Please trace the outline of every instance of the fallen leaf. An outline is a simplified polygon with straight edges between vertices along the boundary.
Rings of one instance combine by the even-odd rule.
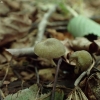
[[[7,14],[10,10],[8,6],[4,3],[3,2],[0,6],[0,15],[7,15]]]
[[[86,91],[84,92],[88,94],[89,100],[99,100],[100,98],[100,94],[99,96],[100,92],[100,73],[98,72],[97,72],[93,74],[88,78],[87,83],[88,87],[88,91],[91,91],[91,95],[89,94],[90,92],[86,92]]]
[[[84,36],[89,34],[93,34],[92,33],[98,36],[100,36],[99,32],[100,34],[100,25],[94,21],[86,17],[79,15],[79,16],[72,18],[69,23],[67,28],[70,33],[74,35],[72,36],[79,37]]]
[[[90,42],[87,38],[81,37],[76,37],[76,38],[71,41],[70,40],[70,45],[72,49],[77,50],[86,50],[92,52],[96,52],[98,48],[96,43],[92,42]]]
[[[76,87],[69,93],[69,94],[67,99],[65,100],[88,100],[88,99],[85,95],[81,89],[82,88]]]
[[[37,96],[38,91],[39,89],[37,85],[38,84],[34,84],[34,85],[26,89],[21,90],[14,94],[9,94],[6,98],[5,96],[4,100],[31,100],[33,97],[34,99],[32,100],[35,100],[35,99]]]
[[[56,70],[55,68],[46,68],[44,69],[40,69],[39,71],[39,75],[42,80],[49,81],[53,81],[54,79],[54,77]]]
[[[1,46],[8,43],[9,42],[13,41],[17,39],[21,38],[27,34],[31,24],[31,21],[27,15],[25,15],[17,13],[13,13],[7,17],[3,18],[1,18],[0,31],[0,42],[1,40],[0,45]]]

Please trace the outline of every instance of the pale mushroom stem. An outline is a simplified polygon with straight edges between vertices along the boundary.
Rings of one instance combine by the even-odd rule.
[[[52,66],[57,66],[53,60],[54,59],[49,59],[50,62]]]

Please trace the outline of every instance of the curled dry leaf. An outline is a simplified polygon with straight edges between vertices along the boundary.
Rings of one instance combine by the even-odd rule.
[[[100,73],[98,72],[97,72],[93,74],[88,78],[87,85],[88,89],[85,90],[89,90],[87,91],[89,92],[85,91],[87,94],[89,98],[89,100],[99,100],[100,98]],[[90,96],[90,94],[91,94],[91,95]]]
[[[87,1],[90,5],[91,6],[96,8],[100,6],[100,1],[99,0],[93,1],[95,0],[89,0]]]
[[[15,10],[19,10],[20,8],[20,3],[18,1],[12,0],[3,0],[4,4],[5,3],[10,7]]]
[[[66,62],[70,62],[69,61],[67,58],[69,53],[73,52],[73,50],[71,48],[70,44],[71,40],[67,39],[66,39],[62,41],[61,41],[66,48],[65,47],[65,52],[64,56],[66,60]]]
[[[0,55],[0,64],[5,63],[6,62],[6,58],[1,54]]]
[[[47,59],[40,57],[37,58],[37,59],[40,63],[42,66],[50,66],[50,61],[47,60]]]
[[[62,15],[58,13],[54,13],[53,15],[52,13],[52,17],[51,15],[52,19],[57,21],[58,20],[62,21],[63,20],[67,20],[67,17]]]
[[[22,70],[21,75],[22,75],[24,80],[28,80],[32,78],[32,77],[36,75],[34,73],[30,73],[23,71]]]
[[[60,40],[65,40],[67,38],[72,39],[74,37],[72,35],[68,33],[64,33],[58,32],[54,29],[48,29],[47,31],[49,32],[52,37],[57,39]]]
[[[15,75],[14,74],[11,67],[9,67],[9,64],[10,63],[5,63],[7,64],[0,64],[0,76],[2,79],[1,78],[1,82],[2,80],[6,74],[7,73],[6,79],[3,81],[7,81],[5,80],[10,81],[11,77]],[[8,66],[9,68],[7,69]],[[8,70],[8,73],[7,71]]]
[[[36,8],[34,7],[34,3],[32,3],[32,1],[29,3],[26,2],[26,3],[23,0],[22,7],[21,7],[21,11],[23,14],[26,14],[27,11],[27,15],[31,16],[32,14],[34,14],[36,10]],[[33,17],[35,17],[35,15]],[[34,2],[34,1],[33,1]]]
[[[6,15],[10,10],[8,6],[4,3],[3,3],[1,4],[0,5],[0,15]]]
[[[14,13],[8,16],[9,17],[3,18],[1,19],[0,30],[0,42],[1,40],[0,45],[1,46],[18,38],[20,38],[24,36],[25,36],[29,29],[31,24],[31,20],[29,19],[27,15],[20,14],[16,13],[15,15]]]
[[[10,62],[12,58],[12,57],[11,53],[10,53],[4,49],[2,53],[6,60],[6,62]]]
[[[94,44],[95,42],[98,47],[97,53],[100,54],[100,38],[96,40],[94,40]]]
[[[86,50],[92,52],[98,51],[97,50],[97,45],[96,44],[91,42],[87,39],[83,37],[76,37],[75,39],[70,42],[70,44],[72,48],[72,49],[77,50]]]
[[[59,39],[60,40],[64,40],[64,38],[65,38],[63,33],[57,32],[58,31],[51,29],[46,30],[55,38]]]
[[[46,68],[44,69],[40,69],[39,71],[39,75],[42,80],[49,81],[53,81],[54,79],[54,77],[56,70],[55,68]]]
[[[20,48],[21,49],[21,48],[26,48],[27,47],[28,48],[28,47],[31,47],[33,44],[35,40],[36,30],[34,32],[31,32],[30,34],[28,34],[26,36],[13,42],[12,42],[12,44],[10,45],[10,48],[14,49],[15,48],[16,49],[17,48],[17,49]],[[19,53],[20,56],[20,52],[19,51],[17,53]],[[16,53],[15,54],[16,55]],[[33,51],[33,50],[32,51]],[[18,55],[18,54],[17,55]]]
[[[13,57],[13,58],[10,62],[10,66],[15,70],[20,70],[21,71],[25,69],[25,66],[26,68],[29,64],[29,63],[26,57],[22,57],[16,58],[18,57]]]
[[[51,29],[46,30],[51,34],[49,35],[53,35],[51,36],[59,40],[64,40],[66,38],[63,33],[59,32],[55,31],[57,30]]]
[[[65,100],[88,100],[88,99],[83,92],[79,87],[75,87],[70,93],[68,96],[69,97]]]

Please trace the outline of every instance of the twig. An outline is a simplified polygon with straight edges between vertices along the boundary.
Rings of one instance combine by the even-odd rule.
[[[39,24],[38,29],[37,40],[36,38],[35,44],[42,40],[43,39],[43,35],[48,22],[48,20],[52,14],[56,9],[57,5],[52,5],[49,9],[48,11],[44,16],[42,20]]]
[[[14,56],[18,56],[16,57],[20,56],[33,55],[34,53],[34,47],[30,47],[32,48],[27,48],[15,49],[6,49],[6,51],[7,51],[13,55]]]
[[[37,84],[39,84],[39,76],[37,66],[35,66],[35,71],[37,79]]]
[[[93,63],[88,69],[88,70],[83,72],[76,80],[74,84],[74,86],[78,86],[78,85],[81,80],[86,74],[89,75],[91,70],[94,66],[94,60]]]
[[[68,21],[65,20],[63,21],[52,22],[48,22],[47,25],[50,26],[54,26],[52,27],[57,26],[67,26],[68,22]]]
[[[82,78],[86,75],[87,71],[84,71],[76,80],[74,84],[74,86],[78,86],[78,85]]]
[[[57,5],[52,5],[54,6],[50,7],[48,11],[44,16],[41,22],[39,23],[37,37],[35,43],[35,44],[42,40],[44,32],[48,22],[48,20],[52,14],[56,9]],[[33,55],[34,53],[34,47],[30,48],[26,48],[18,49],[5,49],[9,52],[14,56],[20,56],[29,55]]]
[[[13,65],[13,60],[12,62],[13,57],[12,57],[9,63],[11,68],[12,68],[12,69],[14,73],[17,77],[18,79],[22,80],[22,78],[19,74],[14,68]]]
[[[100,70],[98,68],[94,67],[94,69],[98,72],[100,72]]]
[[[92,64],[87,71],[87,75],[89,75],[92,68],[94,67],[95,63],[94,59],[93,58],[93,63]]]
[[[5,100],[2,98],[5,98],[5,96],[2,90],[0,88],[0,100]]]
[[[62,60],[62,58],[60,58],[57,65],[57,70],[56,71],[54,83],[51,96],[51,100],[54,100],[55,94],[55,90],[57,82],[59,70]]]
[[[65,8],[75,17],[79,16],[78,15],[78,13],[68,5],[64,3]]]
[[[18,70],[14,69],[12,59],[14,58],[12,57],[10,61],[10,66],[12,69],[14,73],[17,77],[17,78],[21,80],[22,84],[21,83],[21,87],[23,90],[23,85],[24,81],[21,76],[17,71]]]
[[[9,64],[6,70],[5,76],[3,78],[1,82],[0,80],[0,89],[2,87],[3,83],[5,80],[7,76],[9,68]]]

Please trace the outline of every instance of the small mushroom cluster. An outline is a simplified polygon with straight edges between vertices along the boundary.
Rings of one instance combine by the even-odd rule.
[[[69,61],[70,63],[73,62],[75,63],[75,69],[74,70],[75,74],[78,74],[82,72],[87,70],[90,66],[91,65],[93,60],[92,57],[89,52],[88,52],[84,50],[80,50],[82,51],[77,51],[72,53],[69,58]]]
[[[65,53],[65,46],[58,40],[54,38],[50,38],[48,39],[47,39],[41,42],[37,43],[34,47],[34,52],[37,56],[42,57],[47,59],[52,63],[50,64],[56,66],[53,60],[54,58],[58,58],[64,55]]]

